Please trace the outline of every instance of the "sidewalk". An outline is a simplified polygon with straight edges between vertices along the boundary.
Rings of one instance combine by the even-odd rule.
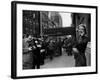
[[[46,61],[45,59],[45,64],[43,66],[42,64],[40,68],[42,69],[43,68],[56,68],[69,67],[74,67],[75,65],[75,63],[74,56],[67,56],[67,55],[64,51],[62,55],[63,56],[55,57],[54,58],[52,61],[48,59]]]

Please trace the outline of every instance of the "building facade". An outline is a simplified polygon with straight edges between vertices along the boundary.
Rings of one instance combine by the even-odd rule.
[[[38,37],[40,33],[40,20],[39,15],[40,17],[40,12],[39,11],[35,11],[25,10],[23,12],[23,34],[27,34],[32,35],[36,37]]]

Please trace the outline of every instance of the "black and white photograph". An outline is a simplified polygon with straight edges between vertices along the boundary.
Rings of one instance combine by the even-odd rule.
[[[90,31],[91,25],[90,26],[91,21],[90,14],[82,13],[69,13],[65,12],[43,11],[37,11],[23,10],[23,48],[23,69],[36,69],[51,68],[76,67],[82,67],[91,66],[91,50],[90,52],[91,46],[91,39],[90,34],[91,36],[91,29]]]
[[[13,14],[12,21],[12,25],[13,35],[12,33],[14,47],[12,52],[13,61],[11,62],[15,63],[12,65],[13,69],[12,70],[12,74],[13,78],[19,77],[35,77],[59,75],[65,75],[82,74],[96,73],[97,71],[97,67],[96,56],[97,54],[96,47],[96,28],[97,30],[96,19],[97,16],[96,11],[96,6],[80,6],[53,4],[34,3],[16,2],[16,1],[11,3],[13,7],[12,10],[12,16]]]

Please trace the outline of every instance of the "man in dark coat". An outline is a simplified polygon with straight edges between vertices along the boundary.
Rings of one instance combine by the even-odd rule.
[[[39,41],[35,41],[35,43],[33,47],[34,48],[33,51],[35,57],[34,58],[35,65],[37,68],[38,70],[40,67],[40,59],[41,61],[40,49],[41,45],[37,42]]]

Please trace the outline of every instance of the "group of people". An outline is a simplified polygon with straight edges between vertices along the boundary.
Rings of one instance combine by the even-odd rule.
[[[82,24],[80,26],[79,24],[78,31],[79,35],[79,39],[77,40],[71,39],[73,38],[63,40],[62,42],[60,38],[59,38],[56,40],[54,40],[52,39],[47,42],[43,39],[39,38],[36,38],[29,35],[24,35],[23,38],[23,52],[24,54],[30,52],[32,53],[33,60],[32,61],[32,69],[36,69],[35,68],[39,69],[40,67],[40,65],[44,64],[44,60],[49,57],[51,61],[52,59],[53,61],[53,57],[56,55],[57,55],[61,56],[62,54],[62,47],[66,48],[66,54],[67,52],[68,56],[70,55],[74,55],[75,62],[75,66],[85,66],[87,65],[86,60],[85,51],[88,41],[88,39],[86,35],[87,34],[86,31],[86,26]],[[66,45],[67,45],[67,47],[63,46]]]
[[[45,40],[40,38],[33,37],[30,35],[24,35],[23,38],[23,54],[26,54],[31,52],[33,60],[32,58],[32,69],[36,69],[35,68],[39,69],[41,64],[42,66],[44,64],[44,60],[47,58],[50,58],[48,59],[53,60],[54,56],[58,55],[59,57],[62,53],[61,48],[61,40],[59,39],[55,41],[56,40],[51,39],[48,41]]]
[[[32,64],[30,65],[32,65],[32,69],[36,69],[35,68],[39,69],[41,64],[44,64],[45,51],[44,46],[42,42],[42,40],[40,40],[37,38],[35,38],[30,35],[26,36],[27,35],[24,35],[23,42],[23,55],[29,53],[27,54],[31,53],[32,61],[31,59]]]

